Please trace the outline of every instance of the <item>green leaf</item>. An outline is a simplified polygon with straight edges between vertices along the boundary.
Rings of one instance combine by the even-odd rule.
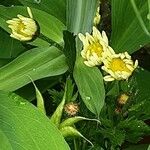
[[[0,143],[3,143],[1,145],[1,149],[4,150],[12,150],[11,144],[10,143],[7,137],[4,132],[0,129],[0,136],[1,142]]]
[[[93,24],[94,17],[97,9],[98,1],[96,0],[67,0],[67,25],[66,23],[67,28],[69,31],[74,33],[77,34],[80,32],[84,33],[86,32],[90,32],[92,28]]]
[[[74,84],[71,78],[69,77],[68,76],[66,84],[67,88],[66,86],[67,89],[66,94],[66,103],[68,103],[74,100],[76,100],[76,99],[78,95],[78,93],[75,93],[74,95]]]
[[[69,150],[69,148],[62,136],[55,126],[51,123],[47,117],[40,112],[32,105],[20,97],[15,94],[0,91],[0,102],[1,100],[0,107],[0,119],[1,117],[0,123],[0,127],[3,132],[7,138],[13,150],[32,149],[40,149],[49,150],[49,148],[52,150],[57,150],[55,149],[62,150]],[[2,141],[0,141],[0,145],[3,145]]]
[[[111,0],[112,4],[112,28],[111,45],[116,52],[122,52],[127,51],[130,53],[132,53],[137,50],[141,48],[139,47],[146,45],[150,40],[150,36],[146,35],[146,34],[143,30],[136,16],[132,6],[131,1],[123,0]],[[141,1],[140,0],[136,1],[136,3],[137,7],[138,5],[139,11],[145,23],[147,24],[149,23],[146,17],[147,17],[148,11],[148,5],[147,0],[143,0]]]
[[[138,96],[137,94],[139,101],[140,101],[144,99],[149,99],[150,97],[150,83],[149,85],[150,81],[150,72],[141,68],[139,68],[137,72],[134,74],[136,79],[138,90],[137,88],[138,92]]]
[[[35,84],[32,80],[31,78],[31,80],[35,88],[36,95],[37,103],[37,107],[42,113],[46,114],[44,103],[44,100],[41,93]]]
[[[39,24],[40,28],[40,32],[44,35],[53,40],[59,43],[63,41],[63,35],[62,31],[65,30],[65,27],[62,22],[61,23],[58,19],[43,11],[36,9],[33,8],[32,11],[33,17]],[[9,7],[0,6],[0,26],[6,30],[8,32],[12,31],[8,28],[8,23],[7,25],[6,21],[13,18],[16,18],[18,14],[20,14],[24,16],[29,17],[26,7],[19,6]]]
[[[148,144],[140,144],[136,145],[132,145],[127,148],[123,149],[124,150],[150,150],[150,148]]]
[[[65,55],[67,59],[67,62],[69,67],[69,71],[72,73],[73,71],[76,58],[76,47],[75,40],[75,36],[73,36],[73,34],[68,31],[65,31],[63,32],[65,45],[64,46],[64,50],[63,50]]]
[[[109,140],[114,148],[117,146],[121,146],[125,139],[125,133],[122,131],[117,129],[113,129],[109,128],[111,129],[103,129],[99,132],[103,134],[104,138],[110,139]]]
[[[146,135],[150,135],[150,127],[143,122],[143,121],[135,119],[127,119],[125,120],[120,122],[118,126],[118,128],[124,129],[126,132],[126,140],[133,143],[135,142],[135,143],[139,141],[142,137],[142,136]]]
[[[0,58],[0,67],[1,67],[7,64],[12,60],[10,59],[6,59]]]
[[[19,1],[17,0],[8,0],[6,1],[2,1],[1,0],[0,5],[10,6],[15,5],[20,5]]]
[[[135,104],[131,106],[128,110],[128,116],[130,117],[135,116],[137,119],[146,120],[150,119],[150,111],[149,107],[146,106],[150,106],[150,99],[144,99],[146,100],[142,100]]]
[[[4,90],[13,91],[31,82],[29,76],[34,80],[40,79],[45,77],[54,76],[62,74],[67,71],[68,68],[66,63],[65,58],[61,51],[54,47],[47,47],[43,48],[36,48],[28,51],[24,53],[10,63],[0,68],[0,90]]]
[[[60,131],[64,137],[72,136],[75,137],[73,136],[77,137],[81,137],[89,143],[90,143],[93,148],[95,146],[85,137],[76,129],[70,126],[66,126],[68,127],[64,127],[60,129]]]
[[[56,0],[58,1],[54,0],[19,0],[22,4],[28,7],[31,7],[35,8],[40,9],[54,16],[60,20],[65,24],[66,22],[66,0]]]
[[[58,106],[53,114],[50,119],[52,123],[53,122],[57,127],[59,127],[61,120],[62,115],[65,102],[66,98],[66,93],[67,87],[66,85],[64,95],[62,100],[60,104]]]
[[[76,117],[72,117],[67,119],[62,122],[61,123],[59,127],[59,129],[69,126],[72,126],[76,123],[83,120],[90,121],[95,121],[99,123],[100,123],[99,120],[95,119],[91,119],[79,116],[74,116]]]
[[[101,73],[98,69],[99,68],[93,67],[91,68],[87,66],[83,63],[83,59],[80,57],[78,57],[75,65],[74,72],[74,78],[78,88],[80,94],[82,98],[82,99],[89,110],[95,114],[95,115],[99,116],[101,110],[104,104],[105,95],[105,91],[103,81],[103,77]]]
[[[16,40],[11,38],[8,33],[1,28],[0,29],[0,58],[13,58],[17,56],[19,56],[17,55],[25,50],[25,49],[21,44],[20,42]]]

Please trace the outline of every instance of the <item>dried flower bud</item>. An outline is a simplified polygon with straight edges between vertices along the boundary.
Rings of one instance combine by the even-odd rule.
[[[121,94],[118,99],[118,103],[122,105],[126,104],[129,98],[129,96],[128,95],[124,93],[125,94]]]
[[[71,103],[66,104],[64,108],[65,112],[70,116],[72,116],[76,115],[79,110],[79,107],[77,103],[69,102]]]

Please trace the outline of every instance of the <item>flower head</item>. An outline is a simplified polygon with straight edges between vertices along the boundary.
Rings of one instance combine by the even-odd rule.
[[[83,34],[79,33],[79,37],[83,44],[83,50],[81,51],[81,55],[85,60],[84,62],[87,66],[92,67],[98,65],[100,65],[102,62],[104,58],[106,58],[109,52],[108,39],[105,32],[103,31],[102,30],[102,34],[95,28],[97,27],[93,27],[93,32],[91,36],[88,32],[85,36]]]
[[[135,64],[131,58],[131,57],[126,51],[125,53],[113,54],[103,61],[104,65],[103,67],[102,65],[102,69],[108,73],[110,75],[106,75],[104,78],[105,81],[112,81],[116,79],[117,80],[124,80],[129,78],[132,74],[135,69],[138,65],[138,61],[136,59]]]
[[[26,17],[23,16],[18,14],[17,17],[19,18],[14,18],[11,20],[6,21],[9,25],[8,27],[12,30],[11,37],[21,41],[27,41],[32,40],[38,29],[37,23],[36,22],[33,18],[31,11],[29,7],[27,7],[28,15],[29,13],[30,18]]]
[[[65,112],[70,116],[72,116],[76,115],[79,110],[79,107],[77,103],[69,102],[71,103],[66,104],[64,108]]]

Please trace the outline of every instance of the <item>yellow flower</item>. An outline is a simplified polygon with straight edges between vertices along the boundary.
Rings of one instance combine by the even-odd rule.
[[[99,13],[100,9],[100,7],[98,7],[96,13],[95,17],[94,18],[94,24],[95,26],[99,24],[100,23],[100,19],[101,17]]]
[[[27,10],[30,18],[26,17],[23,16],[18,14],[17,17],[19,18],[14,18],[11,20],[6,21],[9,25],[8,27],[12,30],[11,37],[21,41],[27,41],[32,40],[32,39],[36,33],[38,28],[37,24],[36,23],[33,18],[31,11],[29,7],[27,7]]]
[[[138,65],[138,61],[136,59],[135,64],[131,58],[131,57],[126,51],[125,53],[113,54],[103,61],[104,65],[103,67],[102,65],[102,69],[108,73],[110,75],[106,75],[104,78],[105,81],[112,81],[116,79],[117,80],[125,80],[125,79],[127,80],[131,75],[134,70]]]
[[[111,49],[108,45],[108,39],[106,34],[103,30],[102,33],[102,34],[98,31],[96,27],[93,27],[93,32],[91,36],[88,32],[85,36],[83,34],[79,33],[79,39],[82,41],[83,45],[83,50],[81,51],[81,55],[85,60],[84,62],[87,66],[92,67],[98,65],[100,65],[102,63],[103,59],[105,59],[109,53],[109,49]]]

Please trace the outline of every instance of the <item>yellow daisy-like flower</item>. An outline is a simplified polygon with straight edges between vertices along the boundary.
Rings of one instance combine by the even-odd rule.
[[[27,7],[28,15],[29,13],[30,18],[26,17],[23,16],[18,14],[17,17],[19,18],[14,18],[11,20],[6,21],[9,25],[8,27],[12,30],[11,37],[21,41],[27,41],[32,40],[33,37],[36,33],[38,29],[38,27],[34,19],[33,18],[31,11],[29,7]]]
[[[109,49],[111,49],[108,45],[108,39],[106,34],[103,30],[102,33],[102,34],[98,31],[96,27],[93,27],[93,31],[91,36],[88,32],[85,36],[83,34],[79,33],[79,39],[82,41],[83,45],[83,50],[81,51],[81,55],[85,60],[84,62],[87,66],[92,67],[98,65],[100,65],[102,63],[103,59],[105,59],[109,53]]]
[[[125,79],[127,80],[132,74],[135,69],[138,65],[138,61],[136,59],[135,64],[131,58],[131,56],[126,52],[124,53],[114,54],[113,53],[111,57],[106,57],[108,58],[103,61],[104,65],[103,67],[102,65],[102,69],[108,73],[110,74],[108,76],[107,74],[104,78],[105,81],[112,81],[116,79],[117,80],[125,80]]]

